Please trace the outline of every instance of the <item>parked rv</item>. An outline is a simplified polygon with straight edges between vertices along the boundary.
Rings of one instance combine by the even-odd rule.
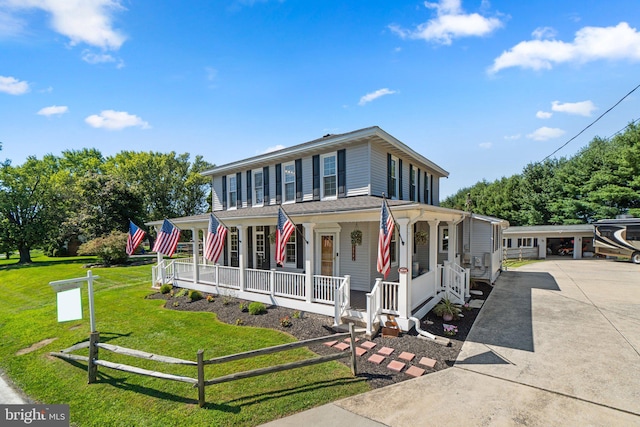
[[[623,219],[611,219],[601,220],[595,223],[594,240],[596,254],[612,256],[626,257],[636,264],[640,264],[640,218],[625,218]]]

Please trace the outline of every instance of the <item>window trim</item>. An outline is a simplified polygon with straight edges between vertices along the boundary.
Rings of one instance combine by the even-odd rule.
[[[228,205],[227,210],[233,210],[237,209],[237,202],[238,198],[237,189],[237,178],[236,174],[231,174],[227,176],[228,185],[227,183],[227,199]],[[232,192],[235,196],[234,200],[231,196]]]
[[[285,258],[284,267],[289,268],[297,268],[297,245],[298,243],[296,235],[296,230],[290,236],[286,244],[285,249]],[[289,259],[289,251],[290,247],[293,251],[293,259],[291,262]]]
[[[260,207],[264,206],[264,202],[265,198],[264,193],[264,172],[262,168],[252,170],[252,185],[253,207]],[[262,201],[258,203],[257,193],[255,192],[259,189],[262,193]],[[256,185],[257,182],[256,177],[257,173],[261,175],[261,182],[260,186]]]
[[[282,163],[282,185],[283,189],[282,200],[282,204],[288,204],[296,202],[296,175],[295,160],[290,162]],[[287,184],[293,184],[293,195],[291,199],[287,199]],[[293,180],[288,183],[286,179],[287,175],[287,167],[291,167],[293,172],[292,176]]]
[[[417,187],[416,176],[417,172],[415,167],[412,165],[410,165],[410,170],[409,177],[410,181],[409,188],[410,186],[409,193],[409,199],[412,201],[417,201],[417,191],[418,191]]]
[[[338,173],[337,156],[337,152],[333,152],[331,153],[327,153],[320,156],[320,190],[321,200],[336,200],[338,197]],[[325,196],[325,178],[333,176],[335,181],[334,189],[335,191],[334,195]],[[334,171],[333,175],[325,175],[325,159],[330,157],[334,157]]]
[[[390,167],[389,174],[391,181],[391,188],[394,193],[389,195],[389,198],[393,200],[398,200],[399,196],[399,160],[397,156],[391,155],[390,160]]]
[[[439,253],[448,253],[449,243],[450,245],[450,239],[449,228],[448,226],[444,226],[439,228],[439,241],[438,245]],[[445,250],[444,245],[445,239],[447,242],[447,247]],[[445,230],[446,232],[446,239],[445,236]]]

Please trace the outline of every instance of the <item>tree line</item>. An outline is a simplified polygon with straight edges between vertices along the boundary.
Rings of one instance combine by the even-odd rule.
[[[490,182],[484,180],[459,191],[442,202],[442,206],[496,217],[508,220],[512,226],[525,225],[570,224],[590,223],[601,219],[614,218],[621,213],[640,217],[640,126],[631,122],[623,132],[609,139],[595,138],[575,155],[567,158],[553,159],[528,164],[521,173]]]
[[[81,237],[83,241],[105,236],[114,231],[128,232],[129,218],[144,229],[145,222],[162,218],[173,218],[203,213],[210,209],[210,179],[199,173],[214,166],[198,155],[191,162],[189,154],[123,151],[113,156],[105,157],[96,149],[64,150],[60,156],[49,154],[40,159],[31,156],[21,165],[15,166],[8,160],[0,165],[0,253],[19,251],[21,263],[30,262],[30,250],[40,248],[52,255],[64,254],[65,246],[70,239]]]

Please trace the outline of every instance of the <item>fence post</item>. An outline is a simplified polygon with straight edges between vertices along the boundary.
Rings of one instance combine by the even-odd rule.
[[[270,273],[269,279],[270,295],[273,297],[275,294],[275,274],[276,270],[271,268]]]
[[[204,364],[204,358],[203,356],[204,350],[200,349],[197,353],[197,360],[198,382],[198,395],[199,407],[203,407],[205,404],[205,387]]]
[[[88,384],[96,383],[98,365],[93,362],[98,359],[98,353],[99,349],[97,345],[100,341],[99,332],[93,330],[90,335],[89,348],[88,374]]]
[[[352,374],[355,376],[357,375],[356,358],[356,340],[354,328],[354,324],[353,323],[349,323],[350,342],[351,360],[350,362]]]

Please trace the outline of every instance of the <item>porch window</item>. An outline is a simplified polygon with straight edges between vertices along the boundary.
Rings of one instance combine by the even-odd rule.
[[[512,239],[510,238],[506,238],[508,239],[503,239],[503,247],[510,248],[512,247]]]
[[[500,234],[500,226],[496,224],[496,225],[493,226],[493,238],[494,246],[493,251],[495,252],[499,250]]]
[[[255,233],[255,264],[257,268],[262,268],[265,261],[265,248],[266,242],[265,237],[264,226],[256,226]]]
[[[538,245],[538,239],[529,237],[530,238],[519,238],[518,241],[518,247],[521,248],[530,248],[537,247]]]
[[[440,229],[440,231],[441,235],[439,252],[444,253],[448,252],[449,246],[449,231],[448,227],[444,227]]]
[[[237,186],[236,175],[228,175],[228,193],[229,209],[235,209],[237,206]]]
[[[295,165],[294,161],[289,163],[283,164],[283,171],[284,193],[284,202],[294,202],[296,194],[295,183],[296,179],[295,170]]]
[[[292,268],[297,266],[296,257],[296,232],[293,232],[287,242],[286,247],[286,255],[285,264],[291,264]]]
[[[389,174],[391,182],[389,198],[396,199],[398,196],[398,171],[397,166],[398,160],[395,156],[391,156],[390,165],[390,169]]]
[[[394,230],[391,238],[389,252],[390,250],[390,262],[392,265],[397,264],[398,257],[397,254],[398,249],[397,242],[397,230],[394,226]]]
[[[322,172],[322,198],[325,199],[335,198],[337,195],[337,172],[336,153],[325,155],[321,156]]]
[[[238,231],[237,227],[230,227],[229,233],[230,237],[230,242],[229,246],[231,266],[234,267],[239,267],[239,246]]]
[[[253,185],[254,201],[254,205],[261,206],[264,202],[264,196],[263,191],[264,193],[263,178],[263,170],[257,170],[253,172]]]

